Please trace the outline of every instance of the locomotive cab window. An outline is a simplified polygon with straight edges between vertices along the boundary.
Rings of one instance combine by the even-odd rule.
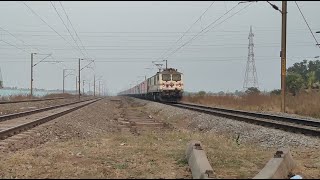
[[[181,81],[181,75],[179,74],[172,74],[172,80],[175,81]]]
[[[169,74],[162,74],[162,80],[165,81],[170,81],[171,79],[171,75]]]

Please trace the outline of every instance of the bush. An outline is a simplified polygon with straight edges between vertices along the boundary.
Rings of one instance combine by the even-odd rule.
[[[252,87],[248,88],[245,92],[246,94],[251,95],[256,94],[260,94],[260,90],[257,88],[255,87]]]
[[[204,91],[199,91],[198,94],[200,96],[205,96],[206,94],[206,92]]]
[[[273,90],[269,93],[272,95],[280,95],[281,93],[281,89],[274,89],[276,90]]]

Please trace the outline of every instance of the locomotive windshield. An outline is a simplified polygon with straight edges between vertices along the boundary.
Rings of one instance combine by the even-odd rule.
[[[165,81],[170,81],[171,79],[171,75],[169,74],[162,74],[162,80]]]
[[[181,79],[181,75],[179,74],[172,74],[172,80],[175,81],[180,81]]]

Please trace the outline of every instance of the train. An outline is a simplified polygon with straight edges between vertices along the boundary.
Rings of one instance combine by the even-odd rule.
[[[157,72],[154,76],[147,78],[142,82],[122,92],[118,93],[119,96],[129,96],[144,99],[155,101],[164,102],[178,102],[182,99],[183,95],[184,87],[183,74],[176,69],[172,68],[166,68],[161,71]]]

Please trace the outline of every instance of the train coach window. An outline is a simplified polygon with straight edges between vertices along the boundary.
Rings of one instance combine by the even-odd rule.
[[[172,80],[175,81],[180,81],[181,79],[181,75],[179,74],[172,74]]]
[[[165,81],[170,81],[171,79],[171,75],[169,74],[162,74],[162,80]]]

